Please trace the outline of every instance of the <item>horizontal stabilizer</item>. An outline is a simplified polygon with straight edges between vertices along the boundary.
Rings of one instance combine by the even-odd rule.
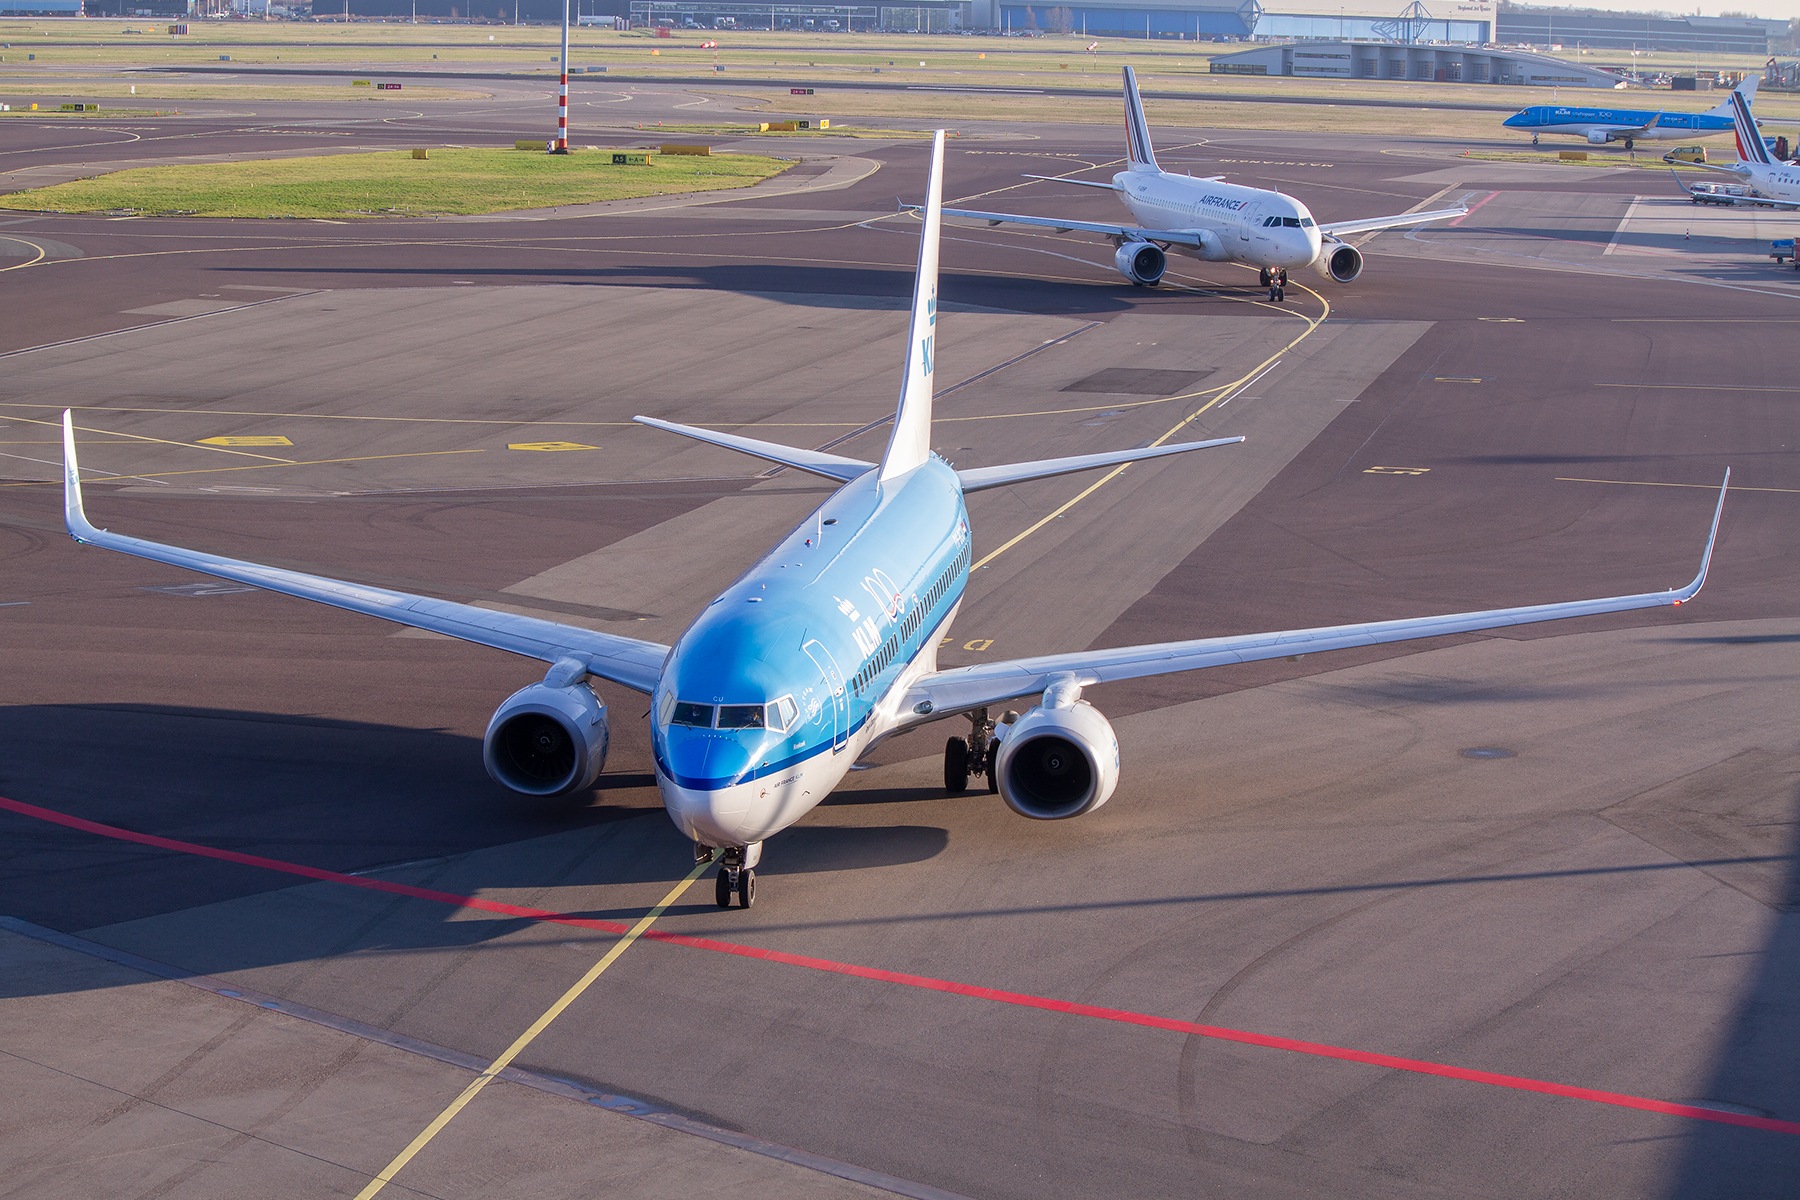
[[[972,469],[958,471],[964,493],[970,493],[995,487],[1086,470],[1177,454],[1195,450],[1244,442],[1242,435],[1200,442],[1118,451]]]
[[[1117,184],[1110,182],[1089,181],[1063,176],[1054,177],[1031,174],[1022,174],[1024,178],[1043,181],[1073,184],[1117,192],[1122,190]]]
[[[640,415],[633,418],[636,422],[751,455],[789,467],[841,482],[847,482],[874,468],[875,464],[865,461],[678,424]]]

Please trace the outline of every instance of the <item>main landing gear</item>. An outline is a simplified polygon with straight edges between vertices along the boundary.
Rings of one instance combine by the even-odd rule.
[[[1629,152],[1634,150],[1634,139],[1630,138],[1626,138],[1624,141],[1624,147]]]
[[[1259,275],[1261,285],[1270,289],[1268,297],[1270,302],[1280,302],[1285,300],[1285,287],[1288,281],[1286,268],[1274,272],[1267,268],[1262,268]]]
[[[944,765],[945,789],[952,794],[962,794],[967,790],[971,775],[986,775],[987,789],[990,793],[998,793],[995,765],[999,743],[994,737],[995,727],[985,707],[967,714],[973,727],[968,738],[952,737],[946,741]]]
[[[746,847],[728,847],[721,852],[721,868],[716,878],[715,898],[718,908],[730,908],[735,894],[741,908],[753,907],[755,895],[755,867],[760,860],[762,844],[758,842]],[[697,844],[695,848],[695,862],[711,862],[715,853],[714,848]]]

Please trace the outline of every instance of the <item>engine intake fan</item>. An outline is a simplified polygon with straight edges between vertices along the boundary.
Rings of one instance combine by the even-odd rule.
[[[558,796],[591,786],[604,766],[610,737],[606,706],[585,682],[557,687],[541,681],[518,691],[502,704],[491,719],[484,739],[483,758],[490,777],[514,791],[533,796]]]
[[[1126,242],[1118,247],[1115,253],[1115,267],[1124,278],[1135,285],[1150,286],[1159,282],[1166,269],[1166,254],[1161,248],[1149,242]]]
[[[1340,283],[1349,283],[1358,278],[1363,266],[1363,257],[1356,248],[1346,244],[1326,242],[1312,265],[1320,275]]]
[[[1118,742],[1108,720],[1088,702],[1053,696],[1054,687],[1045,693],[1053,702],[1030,709],[1009,726],[1003,726],[1004,736],[995,765],[997,786],[1005,802],[1018,814],[1043,821],[1081,816],[1103,805],[1116,787],[1119,768]]]

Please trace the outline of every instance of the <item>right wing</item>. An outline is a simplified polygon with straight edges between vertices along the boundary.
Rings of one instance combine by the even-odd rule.
[[[71,413],[64,411],[65,524],[76,541],[322,603],[551,663],[574,658],[592,674],[646,694],[654,691],[669,646],[553,622],[232,559],[117,534],[94,527],[84,515]]]
[[[1704,583],[1716,539],[1730,476],[1726,471],[1698,573],[1684,588],[1607,598],[1368,623],[1202,639],[1061,654],[938,671],[915,679],[899,702],[895,732],[941,717],[1039,693],[1055,682],[1072,682],[1079,686],[1241,663],[1581,616],[1680,604],[1696,595]]]
[[[1425,212],[1401,214],[1392,216],[1352,220],[1318,225],[1321,234],[1330,237],[1342,237],[1358,233],[1423,224],[1442,219],[1466,215],[1468,211],[1466,207],[1459,206],[1454,208]]]
[[[1197,231],[1154,230],[1123,225],[945,208],[943,216],[985,220],[991,225],[1009,223],[1051,228],[1059,232],[1082,231],[1133,241],[1148,241],[1205,248],[1207,234]],[[904,209],[914,209],[918,206],[906,205]]]

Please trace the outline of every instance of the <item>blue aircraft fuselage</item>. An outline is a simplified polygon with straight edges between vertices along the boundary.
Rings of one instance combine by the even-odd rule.
[[[935,454],[919,467],[883,482],[873,469],[846,484],[710,605],[673,647],[653,699],[653,747],[657,782],[671,820],[691,838],[717,847],[749,846],[791,824],[830,793],[862,751],[892,728],[899,683],[936,668],[936,642],[959,604],[970,568],[970,539],[962,489],[955,471]]]
[[[1628,130],[1633,138],[1647,140],[1671,140],[1733,131],[1731,116],[1712,113],[1666,112],[1549,106],[1532,106],[1506,119],[1502,126],[1538,133],[1558,133],[1587,136],[1596,131],[1609,132],[1623,136]]]

